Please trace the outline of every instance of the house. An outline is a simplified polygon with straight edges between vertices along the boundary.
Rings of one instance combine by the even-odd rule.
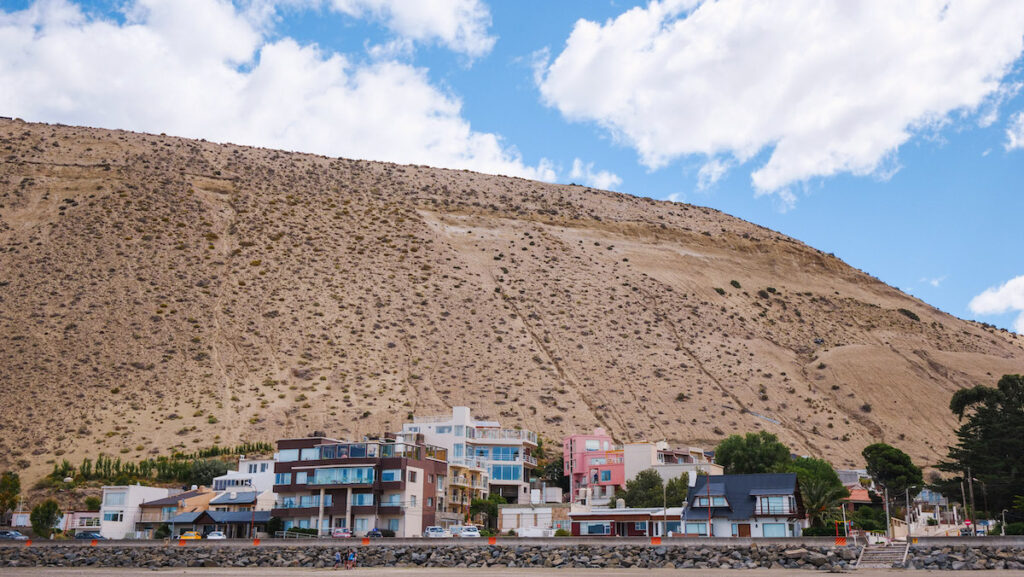
[[[135,525],[136,535],[142,538],[152,538],[154,531],[180,513],[203,511],[207,509],[209,501],[217,494],[207,487],[199,487],[188,491],[179,493],[160,499],[144,502],[139,505],[140,515]]]
[[[168,497],[172,492],[166,488],[142,486],[137,484],[121,486],[104,486],[102,499],[100,529],[101,535],[108,539],[142,538],[146,535],[138,535],[135,529],[136,525],[141,519],[141,505],[146,502],[154,501]]]
[[[571,536],[648,537],[665,536],[670,532],[675,533],[679,532],[683,507],[665,508],[619,508],[580,507],[569,513],[571,524]]]
[[[168,523],[174,535],[179,535],[185,531],[195,531],[204,536],[213,531],[221,531],[229,538],[253,538],[266,531],[266,526],[272,515],[269,511],[241,511],[235,512],[206,510],[208,511],[183,513],[170,519]]]
[[[498,505],[499,518],[497,528],[503,533],[514,531],[521,536],[533,536],[533,533],[550,534],[559,529],[567,531],[571,530],[569,515],[571,505],[567,503],[532,503],[530,504],[504,504]]]
[[[468,503],[473,498],[484,497],[491,493],[499,494],[510,503],[530,503],[530,475],[537,465],[537,459],[532,454],[537,448],[537,434],[528,430],[502,428],[499,422],[473,420],[469,407],[453,407],[451,415],[415,416],[412,423],[403,424],[402,434],[422,434],[425,443],[446,449],[452,478],[466,481],[461,484],[449,484],[445,513],[468,514]]]
[[[80,531],[99,532],[101,525],[101,515],[99,511],[69,511],[64,514],[58,525],[64,533],[76,533]]]
[[[701,475],[721,475],[725,472],[723,467],[714,463],[711,454],[698,447],[670,448],[664,440],[659,442],[628,443],[623,446],[623,458],[624,476],[626,480],[634,479],[643,470],[654,469],[664,481],[679,478],[684,474],[688,474],[688,483],[691,488],[695,485],[697,477]]]
[[[322,533],[334,527],[348,527],[358,536],[374,528],[393,531],[397,537],[415,537],[420,535],[424,527],[436,524],[437,513],[444,505],[444,479],[447,474],[447,452],[442,448],[423,444],[420,437],[399,436],[394,440],[370,440],[363,442],[348,442],[322,437],[278,440],[274,491],[279,495],[272,516],[282,519],[285,529],[293,527],[318,529]]]
[[[238,469],[234,471],[229,471],[225,474],[214,478],[212,482],[213,491],[250,491],[254,489],[261,493],[272,490],[274,483],[274,459],[248,459],[244,455],[239,458]]]
[[[684,523],[683,534],[690,536],[737,537],[793,537],[801,535],[805,517],[796,475],[792,473],[700,476],[690,492],[683,518]]]
[[[269,490],[261,493],[256,491],[227,491],[220,493],[209,502],[209,510],[234,512],[255,510],[260,511],[269,511],[273,509],[276,503],[276,494]]]

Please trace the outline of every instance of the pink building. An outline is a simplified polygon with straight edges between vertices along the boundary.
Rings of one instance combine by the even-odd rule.
[[[585,502],[590,505],[608,504],[613,498],[616,490],[625,487],[625,468],[622,448],[616,445],[604,429],[597,427],[591,435],[572,435],[563,439],[563,451],[564,473],[570,480],[569,496],[573,502]]]

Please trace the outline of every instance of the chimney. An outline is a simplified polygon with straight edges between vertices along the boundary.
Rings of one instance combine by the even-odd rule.
[[[237,492],[233,491],[229,493],[229,497],[232,501],[233,500],[237,499]]]

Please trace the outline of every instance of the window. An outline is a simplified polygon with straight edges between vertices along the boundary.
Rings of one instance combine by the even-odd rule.
[[[717,496],[712,496],[712,505],[715,507],[727,507],[728,505],[727,501],[725,497]]]
[[[436,430],[437,434],[451,434],[452,432],[452,427],[450,426],[438,426]]]
[[[304,471],[296,473],[296,484],[308,484],[308,473]]]
[[[795,506],[793,506],[794,499],[789,496],[763,496],[758,498],[756,513],[765,515],[784,514],[788,514],[795,510]]]
[[[416,433],[420,432],[420,427],[416,426],[411,426],[407,427],[408,432]]]
[[[248,473],[256,473],[257,471],[257,464],[251,463],[248,466]]]
[[[123,522],[123,511],[117,510],[119,511],[107,511],[103,513],[103,521],[114,522]]]
[[[490,475],[491,481],[520,481],[522,478],[522,465],[492,465],[490,468]]]
[[[300,496],[299,501],[299,507],[314,507],[318,508],[320,504],[320,498],[318,494],[314,495],[308,495]],[[327,493],[324,500],[324,507],[330,507],[333,503],[333,496]]]
[[[292,477],[291,473],[276,473],[275,476],[275,485],[291,485],[291,477]]]
[[[125,501],[126,493],[122,492],[113,492],[107,493],[104,497],[104,505],[109,506],[117,506],[124,505]]]
[[[161,507],[161,520],[168,520],[175,516],[178,507],[172,506]]]
[[[490,447],[486,447],[476,446],[473,450],[473,456],[479,459],[489,459],[491,454]]]
[[[591,452],[592,451],[600,451],[600,440],[585,440],[585,451]]]
[[[372,506],[374,502],[372,493],[354,493],[352,496],[352,506]]]
[[[610,523],[606,522],[591,522],[589,523],[580,523],[581,532],[580,530],[581,535],[610,535]]]
[[[464,445],[460,443],[454,445],[454,457],[462,457],[463,455]]]
[[[368,520],[365,518],[358,518],[354,520],[354,525],[353,529],[356,531],[366,531],[368,527]]]
[[[266,472],[268,469],[268,463],[261,463],[260,466],[260,472]]]
[[[410,507],[416,507],[417,503],[417,499],[416,495],[410,495],[409,502]]]
[[[311,460],[318,460],[320,457],[320,447],[314,447],[312,448],[307,448],[301,449],[300,457],[302,461]]]
[[[412,470],[408,470],[407,473],[408,482],[413,483],[417,482],[417,472]]]
[[[296,501],[294,497],[283,497],[280,502],[280,508],[292,508],[296,507]]]
[[[514,461],[519,459],[520,451],[518,447],[494,447],[491,451],[491,459],[497,461]],[[484,458],[488,458],[485,455]]]
[[[307,519],[303,519],[298,521],[298,524],[299,528],[307,529],[310,528],[310,521]]]
[[[401,506],[401,493],[393,493],[388,495],[387,495],[382,505],[387,506]]]
[[[293,462],[299,460],[299,449],[287,449],[279,451],[277,458],[277,462]]]
[[[707,523],[693,523],[687,522],[685,525],[685,533],[688,534],[703,535],[707,535]]]
[[[762,523],[762,532],[764,537],[786,537],[786,523]]]
[[[392,469],[390,470],[383,470],[381,473],[381,481],[388,482],[401,481],[401,469]]]
[[[731,536],[734,537],[738,537],[739,533],[738,532],[738,524],[734,523],[732,524],[731,525]]]
[[[434,476],[435,475],[432,474],[428,475],[428,484],[434,484],[435,480],[434,481]]]
[[[426,506],[429,508],[433,508],[433,498],[429,497],[426,500]]]
[[[454,427],[454,435],[458,437],[462,437],[465,436],[464,433],[464,426],[460,425]]]
[[[599,458],[594,458],[590,459],[590,465],[603,465],[607,464],[607,459],[603,457]]]
[[[315,485],[332,484],[368,484],[373,483],[375,471],[373,467],[340,467],[338,468],[331,468],[317,469],[314,474],[311,484]]]
[[[602,482],[606,482],[611,481],[611,471],[609,470],[602,470],[600,473],[600,479]]]
[[[388,519],[388,523],[387,527],[389,531],[398,532],[399,530],[400,520],[396,518]]]
[[[641,531],[646,531],[647,522],[635,522],[634,525],[634,531],[640,532]]]
[[[608,441],[604,441],[603,443],[603,447],[605,451],[608,451],[609,449],[609,443]]]

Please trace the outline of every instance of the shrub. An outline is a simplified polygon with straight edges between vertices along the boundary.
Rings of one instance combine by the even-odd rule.
[[[571,536],[571,532],[567,530],[560,528],[555,531],[554,536],[557,537],[567,537]]]
[[[803,529],[802,534],[804,536],[834,536],[836,531],[834,526],[825,526],[821,527],[808,527]]]
[[[865,413],[869,413],[872,411],[872,407],[870,403],[864,403],[860,408],[861,411]]]
[[[919,316],[914,312],[904,308],[901,308],[897,311],[902,314],[908,318],[915,321],[920,321]]]
[[[380,530],[382,537],[388,538],[392,538],[396,535],[395,531],[388,529],[382,529]]]
[[[96,496],[90,496],[85,499],[85,507],[87,511],[99,511],[101,507],[102,501],[100,497]]]
[[[163,524],[155,530],[153,535],[155,539],[163,539],[168,538],[171,534],[170,528],[167,524]]]
[[[1005,530],[1006,535],[1024,535],[1024,522],[1006,523]]]
[[[724,295],[727,293],[726,292],[723,288],[717,287],[715,287],[714,290],[720,295]]]
[[[730,283],[734,288],[739,289],[741,288],[741,284],[737,281],[735,280],[731,280]]]
[[[57,523],[62,514],[57,502],[52,499],[47,499],[34,507],[30,514],[30,522],[34,533],[41,538],[49,537],[53,530],[53,525]]]

